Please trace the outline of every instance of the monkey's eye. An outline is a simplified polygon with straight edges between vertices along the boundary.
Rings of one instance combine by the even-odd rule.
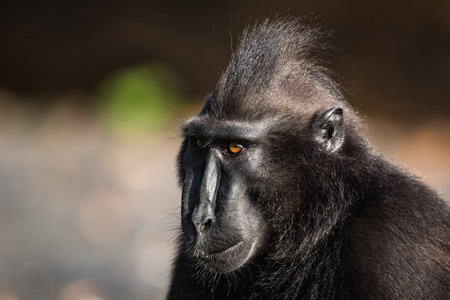
[[[205,149],[208,145],[208,141],[203,139],[197,138],[196,140],[196,144],[198,148],[203,149]]]
[[[228,145],[228,149],[231,153],[236,154],[240,153],[243,149],[244,147],[240,144],[233,142],[232,142]]]

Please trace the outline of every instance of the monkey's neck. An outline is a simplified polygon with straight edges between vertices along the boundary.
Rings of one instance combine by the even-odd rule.
[[[262,287],[267,286],[270,290],[270,294],[280,299],[340,299],[344,292],[339,289],[344,279],[344,271],[342,267],[342,261],[345,238],[342,233],[342,226],[340,220],[335,220],[335,223],[332,222],[303,237],[299,236],[297,238],[301,241],[296,243],[296,247],[292,245],[292,241],[284,241],[275,246],[277,251],[270,255],[267,261],[266,268],[262,270],[260,277],[267,281],[262,283]]]

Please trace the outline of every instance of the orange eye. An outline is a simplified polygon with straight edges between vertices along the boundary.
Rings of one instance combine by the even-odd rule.
[[[201,149],[205,149],[208,145],[207,141],[202,139],[196,139],[196,143],[197,147]]]
[[[229,151],[234,154],[237,154],[241,152],[243,148],[244,147],[240,144],[233,142],[231,142],[228,147]]]

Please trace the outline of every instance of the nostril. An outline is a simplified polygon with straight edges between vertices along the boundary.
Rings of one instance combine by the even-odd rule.
[[[204,232],[210,228],[212,224],[212,220],[213,219],[209,218],[204,222],[199,224],[196,224],[197,230],[199,233]]]
[[[212,219],[210,218],[208,218],[205,222],[204,224],[205,228],[209,228],[212,224]]]

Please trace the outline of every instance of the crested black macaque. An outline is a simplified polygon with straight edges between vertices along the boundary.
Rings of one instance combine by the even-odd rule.
[[[199,115],[187,121],[181,131],[184,138],[178,158],[179,180],[182,190],[181,213],[181,233],[178,240],[178,252],[174,264],[168,299],[416,299],[439,300],[450,299],[450,212],[443,200],[422,182],[377,154],[364,135],[360,120],[341,94],[324,65],[321,54],[327,51],[327,35],[292,20],[279,20],[274,22],[265,22],[245,31],[227,69],[222,75],[213,93],[208,96]]]

